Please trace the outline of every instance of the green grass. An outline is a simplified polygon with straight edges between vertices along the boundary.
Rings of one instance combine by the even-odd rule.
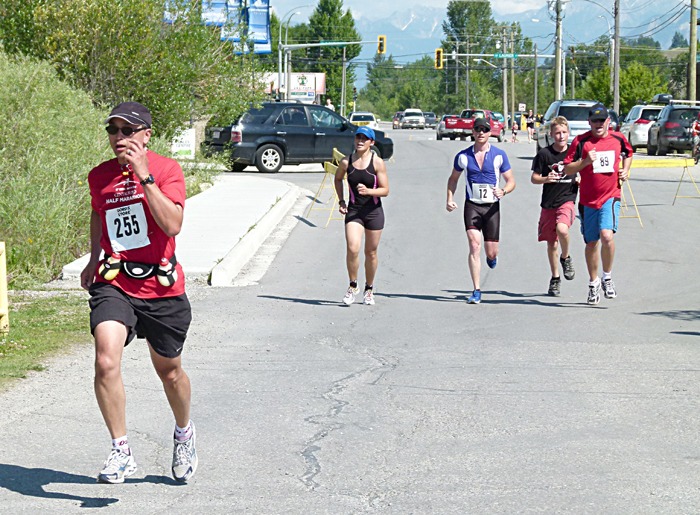
[[[10,292],[9,298],[10,312],[9,316],[10,332],[0,336],[0,390],[5,389],[13,380],[25,378],[29,371],[40,371],[44,369],[44,362],[49,357],[76,344],[89,345],[92,341],[89,329],[89,312],[86,292],[48,290],[50,291]]]

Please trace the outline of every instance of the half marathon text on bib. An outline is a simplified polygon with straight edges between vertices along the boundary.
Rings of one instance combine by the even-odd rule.
[[[484,203],[492,203],[497,202],[494,193],[494,186],[490,184],[476,183],[472,183],[471,192],[471,196],[470,200],[475,203],[483,204]]]
[[[142,203],[137,203],[112,209],[106,211],[106,223],[112,249],[115,252],[121,252],[127,250],[145,247],[151,243],[148,237],[148,229],[146,217]]]

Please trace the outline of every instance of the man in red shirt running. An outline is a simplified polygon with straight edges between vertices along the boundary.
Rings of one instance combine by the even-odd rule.
[[[175,258],[175,236],[181,231],[185,198],[184,176],[178,162],[147,150],[151,135],[152,115],[144,105],[134,102],[125,102],[114,108],[105,122],[110,144],[116,157],[97,166],[88,175],[92,209],[90,224],[91,253],[89,262],[81,274],[81,285],[90,292],[90,323],[95,342],[95,391],[99,407],[112,439],[112,450],[97,478],[102,483],[120,483],[136,472],[136,464],[127,437],[124,386],[121,373],[121,361],[124,347],[136,337],[147,339],[152,363],[162,383],[175,420],[172,472],[176,481],[185,482],[196,472],[198,460],[195,448],[195,428],[190,419],[190,381],[182,367],[181,354],[191,319],[191,308],[185,292],[183,271]]]
[[[611,277],[615,251],[614,234],[617,230],[620,210],[621,183],[627,179],[632,160],[633,151],[628,141],[620,132],[608,132],[610,121],[606,107],[596,104],[590,109],[588,119],[591,130],[574,138],[564,161],[566,175],[580,174],[580,187],[579,210],[581,221],[581,227],[585,243],[585,255],[589,276],[588,304],[598,304],[600,300],[601,280],[598,275],[599,253],[603,269],[602,286],[606,298],[615,298],[617,294]]]

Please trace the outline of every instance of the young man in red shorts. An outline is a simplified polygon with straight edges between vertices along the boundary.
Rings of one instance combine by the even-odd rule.
[[[628,141],[620,132],[608,132],[610,121],[606,107],[597,104],[590,109],[588,119],[591,130],[576,137],[571,144],[564,162],[566,175],[580,174],[580,189],[579,212],[581,219],[581,226],[585,244],[585,255],[589,276],[588,304],[594,305],[600,302],[601,279],[598,275],[599,261],[602,261],[603,272],[602,285],[606,299],[618,296],[611,276],[615,251],[614,234],[617,230],[620,210],[621,183],[627,179],[632,160],[633,151]]]
[[[556,117],[551,121],[550,134],[555,143],[540,150],[533,161],[531,180],[533,184],[542,185],[541,212],[538,227],[538,241],[547,241],[547,252],[551,273],[548,291],[549,296],[559,296],[561,283],[558,264],[561,263],[564,277],[568,280],[574,279],[575,272],[569,250],[569,230],[576,216],[575,203],[578,191],[577,178],[563,174],[563,161],[567,154],[569,132],[568,121],[563,117]],[[561,256],[557,247],[561,246]]]
[[[147,339],[152,363],[162,383],[175,419],[174,446],[172,472],[176,481],[185,482],[195,473],[198,461],[195,445],[195,428],[190,419],[191,382],[182,367],[181,354],[191,319],[190,305],[185,293],[184,274],[175,259],[175,236],[181,231],[185,198],[185,181],[179,163],[146,149],[151,136],[152,115],[144,105],[127,101],[115,107],[105,122],[110,144],[116,157],[97,166],[88,174],[92,211],[90,223],[91,245],[90,260],[81,275],[81,285],[90,291],[90,323],[95,342],[95,374],[94,385],[98,404],[112,439],[112,450],[98,476],[99,482],[120,483],[136,472],[136,464],[127,438],[124,384],[121,373],[121,361],[124,347],[135,337]]]

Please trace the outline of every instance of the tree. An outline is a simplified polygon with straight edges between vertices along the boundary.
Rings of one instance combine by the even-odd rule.
[[[163,3],[158,0],[122,0],[118,2],[107,0],[65,0],[60,2],[32,1],[31,23],[24,23],[34,32],[21,38],[3,28],[4,46],[50,61],[69,83],[89,93],[96,104],[108,106],[124,100],[135,100],[146,104],[153,112],[158,134],[169,136],[191,119],[212,112],[218,121],[229,123],[251,103],[261,98],[263,85],[257,59],[253,55],[234,55],[236,49],[231,43],[220,41],[220,29],[205,27],[201,22],[201,3],[193,0],[177,0],[178,16],[174,24],[163,23]],[[9,21],[3,20],[4,28],[13,24]],[[236,47],[244,54],[244,43]],[[29,16],[25,10],[21,16]]]
[[[620,111],[627,112],[635,105],[643,101],[650,101],[655,94],[662,91],[666,82],[661,75],[656,69],[651,69],[638,62],[633,62],[628,67],[621,71],[620,78]]]
[[[343,10],[342,0],[319,0],[318,5],[310,17],[308,23],[298,27],[292,34],[302,42],[313,43],[341,41],[360,41],[361,37],[355,27],[354,20],[349,10]],[[326,46],[309,48],[295,52],[294,62],[297,70],[315,72],[326,72],[326,91],[328,96],[335,100],[335,104],[340,111],[340,102],[342,85],[343,53],[343,47]],[[361,50],[360,45],[348,45],[345,51],[346,63],[359,55]],[[354,66],[348,66],[346,73],[346,84],[351,85],[354,81]]]
[[[687,48],[689,45],[688,41],[684,35],[680,31],[676,31],[672,39],[669,49],[680,48]]]

